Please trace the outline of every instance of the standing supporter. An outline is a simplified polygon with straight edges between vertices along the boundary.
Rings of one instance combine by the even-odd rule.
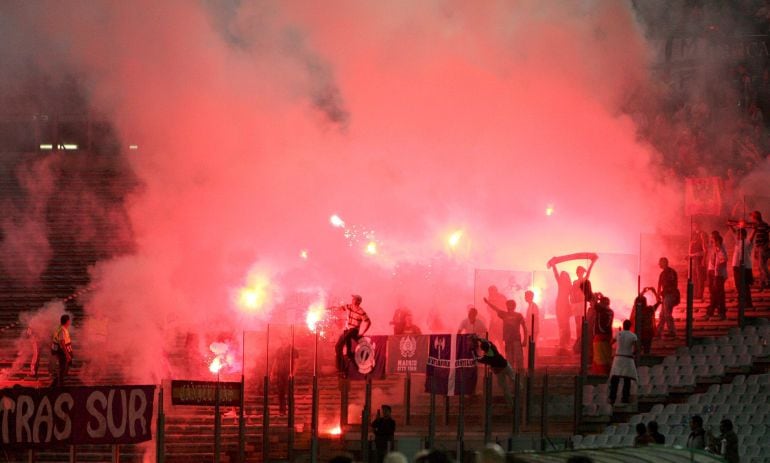
[[[462,321],[458,329],[458,334],[468,333],[469,334],[474,334],[481,337],[487,337],[487,328],[483,321],[479,318],[477,309],[471,305],[469,305],[467,318]]]
[[[691,278],[693,282],[694,299],[703,300],[705,281],[706,283],[706,265],[707,239],[696,222],[693,226],[689,248],[689,256],[691,260],[692,272]]]
[[[704,320],[709,320],[713,315],[716,309],[721,320],[726,320],[726,310],[725,281],[727,277],[727,255],[723,243],[723,239],[718,231],[712,231],[711,245],[708,254],[708,281],[710,298],[710,302]]]
[[[746,228],[739,222],[737,227],[733,224],[729,225],[734,235],[735,242],[732,260],[733,274],[735,286],[738,292],[739,303],[745,308],[753,308],[753,304],[751,296],[750,287],[753,282],[752,265],[753,234],[749,235]]]
[[[485,303],[503,320],[503,338],[505,345],[506,353],[506,357],[512,365],[514,369],[523,369],[523,348],[526,342],[527,332],[525,321],[522,315],[516,312],[516,301],[507,299],[506,304],[507,311],[504,311],[494,305],[488,300],[484,298]]]
[[[617,391],[620,380],[623,379],[623,387],[621,401],[625,404],[630,402],[630,389],[631,381],[637,381],[638,379],[634,356],[637,349],[638,351],[638,340],[636,335],[630,331],[631,325],[630,319],[623,322],[623,330],[617,333],[613,341],[617,344],[615,356],[613,360],[612,369],[610,373],[610,383],[609,402],[613,405],[616,399]]]
[[[64,386],[64,381],[72,361],[72,345],[69,330],[71,323],[70,316],[65,314],[60,317],[60,325],[54,333],[52,337],[50,371],[53,379],[52,386],[57,387]]]
[[[733,424],[730,419],[722,419],[719,426],[720,435],[712,441],[709,449],[713,452],[721,456],[729,463],[740,463],[739,446],[739,439],[734,430]]]
[[[528,304],[526,314],[525,321],[527,329],[534,341],[537,342],[540,329],[540,320],[539,307],[534,301],[534,291],[529,290],[524,293],[525,302]]]
[[[642,352],[645,354],[650,354],[652,341],[655,333],[655,323],[654,319],[656,311],[661,302],[654,288],[647,286],[635,300],[631,316],[631,330],[638,336],[641,346]],[[645,295],[649,291],[655,296],[656,302],[654,305],[648,305]]]
[[[394,436],[396,428],[396,424],[391,416],[392,408],[388,405],[382,405],[381,410],[377,410],[377,415],[375,419],[371,424],[375,438],[376,460],[379,463],[383,462],[387,453],[394,448]]]
[[[761,291],[765,288],[770,288],[770,273],[768,270],[768,261],[770,258],[770,245],[768,235],[770,231],[770,227],[767,223],[763,221],[760,211],[752,211],[750,215],[751,222],[754,228],[754,250],[758,264],[758,275]]]
[[[592,365],[593,373],[599,375],[606,375],[610,372],[610,368],[612,361],[612,352],[611,348],[612,336],[612,325],[614,317],[614,313],[610,308],[610,299],[597,292],[597,302],[594,306],[595,312],[595,318],[593,340],[593,361]]]
[[[665,257],[659,258],[659,266],[661,270],[659,277],[657,292],[661,296],[663,306],[658,327],[658,336],[662,336],[665,326],[669,327],[667,333],[670,337],[676,338],[676,330],[673,317],[673,310],[680,302],[680,293],[678,287],[678,276],[676,271],[669,266],[669,260]]]
[[[698,449],[702,450],[705,449],[706,443],[706,434],[703,425],[703,421],[702,417],[698,415],[693,415],[690,420],[690,427],[691,431],[687,440],[686,447],[690,449]]]

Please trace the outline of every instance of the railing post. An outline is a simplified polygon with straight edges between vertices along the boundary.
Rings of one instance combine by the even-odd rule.
[[[288,411],[287,424],[288,430],[287,447],[287,458],[289,462],[294,461],[294,452],[295,430],[295,419],[294,415],[295,411],[294,384],[294,378],[293,373],[289,378],[287,395],[288,393]]]
[[[372,388],[371,377],[367,376],[365,386],[365,397],[364,406],[362,414],[361,433],[362,460],[365,462],[369,462],[369,424],[371,417],[371,408]]]
[[[220,463],[221,445],[221,427],[220,404],[220,387],[219,376],[218,374],[215,390],[214,422],[214,463]]]
[[[158,398],[158,411],[156,437],[156,463],[165,463],[165,425],[164,402],[164,394],[163,385],[161,382]]]
[[[411,425],[411,374],[408,370],[407,373],[404,384],[404,391],[405,413],[405,421],[406,425]]]
[[[493,400],[492,393],[492,377],[489,371],[489,367],[485,367],[484,386],[484,442],[487,443],[491,442],[491,432],[492,410],[492,404]]]
[[[436,423],[436,401],[435,384],[434,377],[432,374],[429,378],[430,398],[429,432],[428,433],[427,448],[433,448],[435,443]]]

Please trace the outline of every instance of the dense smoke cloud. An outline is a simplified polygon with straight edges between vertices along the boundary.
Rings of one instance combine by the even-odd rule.
[[[98,264],[91,274],[98,286],[85,309],[110,330],[109,341],[98,353],[125,367],[128,379],[154,380],[169,373],[159,358],[179,345],[180,332],[255,329],[280,312],[295,308],[292,293],[299,290],[327,293],[327,304],[360,292],[379,332],[384,332],[396,305],[411,307],[419,324],[426,323],[429,311],[438,311],[452,330],[473,298],[473,267],[543,270],[550,256],[577,251],[637,253],[640,232],[653,232],[678,212],[680,194],[660,183],[653,148],[639,141],[636,122],[622,111],[630,95],[647,92],[650,54],[629,4],[615,1],[568,3],[557,1],[491,2],[482,6],[465,2],[325,2],[323,9],[298,3],[250,2],[206,5],[175,1],[20,4],[14,12],[19,24],[44,26],[34,53],[54,55],[81,78],[94,109],[111,117],[125,146],[136,143],[140,149],[125,154],[142,185],[129,200],[129,215],[137,252]],[[242,310],[242,286],[261,287],[253,297],[257,310]],[[463,230],[460,245],[450,250],[445,240],[454,230]],[[329,225],[332,213],[346,221],[345,229]]]

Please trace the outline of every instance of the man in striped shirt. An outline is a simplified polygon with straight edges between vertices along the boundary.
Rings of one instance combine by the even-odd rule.
[[[359,295],[352,295],[352,303],[339,308],[348,311],[348,316],[345,329],[339,338],[335,346],[338,372],[345,374],[346,368],[346,362],[343,353],[343,348],[345,348],[345,354],[352,362],[354,359],[354,353],[352,347],[352,340],[357,340],[367,332],[371,324],[369,317],[360,305],[363,298]],[[365,325],[363,329],[360,328]]]

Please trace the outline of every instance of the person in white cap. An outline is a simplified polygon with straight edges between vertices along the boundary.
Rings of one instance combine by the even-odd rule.
[[[371,325],[369,317],[360,305],[362,301],[361,295],[353,294],[351,304],[341,306],[340,309],[346,310],[348,314],[346,325],[335,346],[335,350],[337,362],[337,369],[339,373],[344,374],[346,369],[346,362],[343,353],[343,348],[345,349],[345,353],[351,361],[354,359],[354,353],[352,349],[352,341],[357,340],[367,332]],[[363,329],[360,328],[364,325]]]

